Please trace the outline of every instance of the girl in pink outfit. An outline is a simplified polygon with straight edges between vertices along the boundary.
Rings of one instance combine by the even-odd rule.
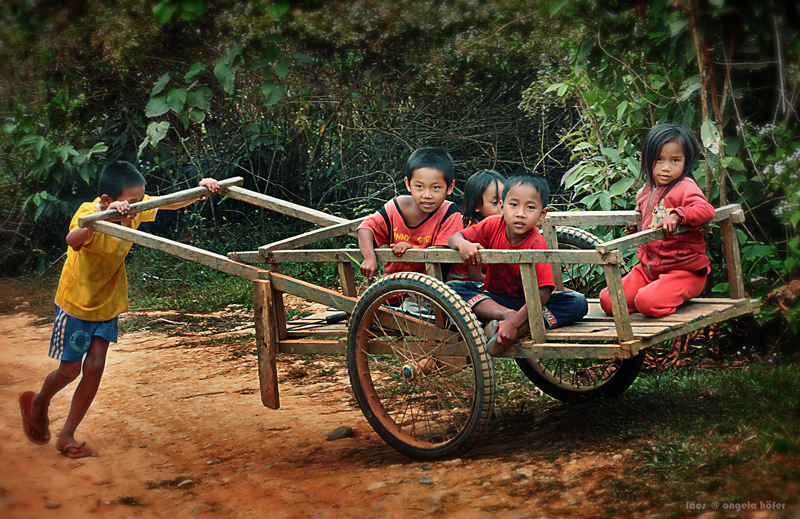
[[[666,238],[639,246],[637,256],[640,262],[622,281],[629,313],[639,312],[646,316],[658,318],[674,313],[681,304],[700,295],[704,287],[710,263],[706,253],[704,237],[701,231],[694,230],[674,235],[677,225],[699,226],[715,217],[715,208],[709,204],[692,175],[692,170],[699,153],[696,142],[688,130],[676,124],[663,124],[654,127],[649,131],[643,147],[640,175],[645,184],[636,195],[637,211],[642,212],[642,230],[663,228]],[[604,288],[600,295],[601,308],[608,314],[612,313],[608,288]],[[637,232],[636,226],[628,226],[626,233]]]

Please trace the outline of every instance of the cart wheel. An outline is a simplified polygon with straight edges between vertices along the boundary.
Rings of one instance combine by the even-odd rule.
[[[370,287],[359,300],[350,319],[347,342],[347,364],[350,380],[358,403],[371,426],[387,444],[409,457],[432,459],[463,453],[477,441],[490,420],[495,394],[495,377],[493,364],[486,351],[485,340],[479,322],[460,297],[442,282],[418,273],[399,273],[385,277]]]
[[[561,267],[565,287],[583,294],[587,297],[598,297],[599,293],[606,284],[604,271],[601,265],[581,264],[565,264]],[[570,250],[594,250],[596,245],[603,243],[603,240],[584,230],[570,227],[557,227],[556,232],[559,249]],[[624,263],[620,268],[623,276],[630,271]]]
[[[515,359],[523,373],[539,388],[545,393],[555,398],[568,403],[588,402],[604,397],[609,398],[617,396],[626,390],[637,377],[644,359],[643,351],[635,358],[623,360],[589,359],[551,359],[519,358]],[[565,265],[564,276],[565,287],[582,293],[588,297],[596,297],[605,282],[603,269],[596,265]],[[589,232],[575,228],[563,227],[556,229],[559,249],[594,249],[596,244],[603,242]],[[625,275],[629,270],[622,264],[622,274]]]
[[[515,359],[523,373],[541,390],[552,397],[567,403],[580,403],[593,401],[599,398],[609,398],[618,396],[630,386],[639,374],[644,358],[644,352],[640,352],[635,358],[622,360],[594,359],[551,359],[519,358]]]

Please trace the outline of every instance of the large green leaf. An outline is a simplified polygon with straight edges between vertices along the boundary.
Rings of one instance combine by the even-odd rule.
[[[154,5],[152,9],[155,16],[157,20],[160,24],[164,24],[168,22],[171,18],[174,12],[178,8],[178,3],[173,1],[171,2],[168,0],[164,0]]]
[[[275,65],[274,69],[276,74],[282,78],[284,78],[288,75],[290,67],[292,63],[292,60],[287,58],[287,59],[282,60]]]
[[[166,135],[170,126],[169,122],[165,121],[159,122],[151,122],[148,126],[146,133],[150,143],[152,146],[156,146]]]
[[[185,19],[192,19],[200,16],[204,14],[206,8],[204,2],[200,0],[181,0],[180,5],[183,11],[192,17],[185,17],[183,13],[180,15]]]
[[[206,111],[210,109],[211,105],[211,99],[213,94],[210,88],[206,86],[201,86],[195,91],[191,91],[187,92],[186,102],[191,106]]]
[[[283,96],[285,88],[285,85],[281,83],[276,83],[273,81],[267,81],[261,85],[261,90],[266,100],[266,105],[269,106],[274,104],[278,102]]]
[[[151,118],[160,116],[168,112],[170,108],[168,104],[165,96],[158,96],[160,97],[151,98],[148,103],[145,110],[146,116]]]
[[[150,94],[151,98],[161,92],[168,83],[171,77],[169,73],[166,73],[160,77]]]
[[[199,80],[201,78],[207,67],[207,65],[202,63],[197,62],[192,65],[189,70],[184,77],[185,83],[192,83]]]
[[[178,88],[176,89],[172,89],[168,92],[166,101],[168,105],[176,114],[180,114],[182,112],[187,96],[187,92],[185,88]]]

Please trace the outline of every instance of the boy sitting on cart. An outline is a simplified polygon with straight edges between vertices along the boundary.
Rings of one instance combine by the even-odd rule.
[[[519,264],[489,264],[484,278],[481,267],[480,249],[524,250],[529,249],[547,249],[546,243],[536,226],[547,215],[549,198],[549,186],[541,176],[522,175],[507,179],[502,193],[503,213],[485,218],[481,222],[451,236],[448,245],[459,252],[469,269],[470,281],[453,281],[447,282],[467,303],[474,313],[484,322],[488,321],[485,334],[491,339],[487,347],[491,355],[498,355],[511,345],[524,330],[528,322],[528,317]],[[555,328],[581,319],[588,311],[588,303],[585,297],[577,292],[569,291],[552,293],[554,286],[551,264],[535,264],[545,326]],[[484,281],[483,287],[475,282]]]
[[[371,281],[378,274],[378,266],[374,248],[390,244],[396,257],[401,257],[409,248],[447,247],[448,239],[455,233],[462,230],[463,226],[460,212],[455,204],[446,200],[446,196],[451,194],[455,186],[453,160],[449,153],[439,148],[419,148],[406,160],[405,185],[410,194],[399,196],[389,201],[379,210],[360,224],[357,230],[359,247],[364,259],[360,267],[361,273]],[[385,269],[387,274],[406,271],[426,273],[424,263],[386,262]]]

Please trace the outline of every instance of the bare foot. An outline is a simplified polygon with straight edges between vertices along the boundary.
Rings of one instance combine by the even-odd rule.
[[[26,391],[20,395],[19,402],[24,431],[27,438],[32,442],[39,445],[44,445],[49,443],[51,436],[49,428],[49,421],[46,414],[44,416],[44,427],[32,421],[32,412],[35,395],[33,391]]]
[[[34,397],[31,403],[31,407],[29,417],[30,424],[36,429],[42,431],[46,431],[47,440],[49,441],[50,437],[49,426],[49,417],[48,415],[49,405],[43,407],[40,403],[40,395],[38,392]]]

